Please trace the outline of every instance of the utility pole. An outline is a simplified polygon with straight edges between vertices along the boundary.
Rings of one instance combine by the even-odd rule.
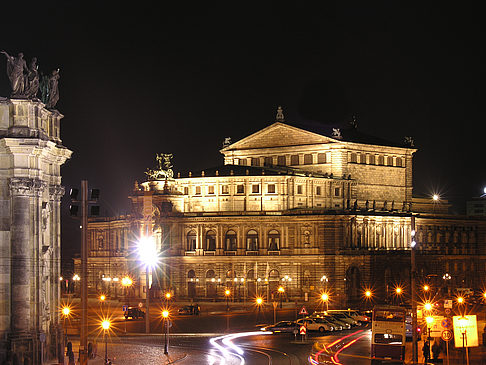
[[[79,356],[81,365],[87,365],[88,360],[87,357],[87,336],[88,332],[87,315],[87,293],[88,286],[87,283],[88,279],[87,272],[87,261],[88,257],[87,238],[88,212],[88,180],[82,180],[81,183],[81,222],[82,227],[81,232],[81,316],[80,345]]]
[[[416,288],[416,271],[415,248],[416,244],[415,237],[416,232],[415,229],[415,217],[412,212],[411,219],[411,242],[410,246],[411,254],[411,290],[412,312],[412,363],[417,365],[418,361],[418,354],[417,331],[417,311]]]

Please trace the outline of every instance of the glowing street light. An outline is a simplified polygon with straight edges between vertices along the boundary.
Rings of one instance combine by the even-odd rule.
[[[63,307],[61,311],[63,316],[66,317],[68,317],[69,316],[71,311],[69,307],[68,306],[64,306],[66,307]]]
[[[459,304],[463,304],[465,303],[465,299],[461,296],[457,297],[457,303]]]
[[[280,307],[282,310],[282,304],[283,296],[285,292],[285,290],[283,286],[279,286],[277,290],[279,294],[280,300]]]
[[[440,196],[437,194],[433,194],[432,198],[434,202],[435,201],[439,201],[440,200]]]
[[[424,305],[424,310],[429,311],[429,313],[432,309],[432,304],[430,302],[426,302]]]
[[[467,365],[469,365],[469,363],[468,348],[466,347],[467,341],[467,329],[469,321],[467,317],[463,316],[462,317],[458,319],[458,322],[462,336],[463,343],[463,347],[466,354]]]
[[[431,288],[426,284],[423,286],[423,290],[426,292]]]
[[[106,300],[106,296],[102,294],[99,298],[102,303]]]
[[[229,298],[231,294],[231,291],[228,289],[226,289],[224,293],[225,295],[227,307],[226,306],[227,313],[229,310]]]
[[[162,311],[162,315],[164,322],[165,327],[164,336],[165,339],[164,344],[164,354],[168,355],[168,346],[169,326],[169,316],[170,314],[168,310],[166,309]]]
[[[403,291],[401,287],[397,287],[395,290],[395,292],[397,295],[401,295]]]
[[[142,264],[145,265],[146,271],[146,315],[145,320],[146,333],[150,333],[150,320],[149,309],[150,303],[149,280],[149,273],[158,265],[159,259],[155,239],[153,236],[142,236],[138,242],[137,249],[139,258]]]
[[[105,345],[105,364],[108,364],[108,360],[107,345],[107,332],[110,328],[111,324],[109,320],[105,319],[101,322],[101,326],[102,328],[104,333]]]
[[[326,311],[328,311],[329,298],[329,294],[327,293],[322,293],[320,299],[321,297],[322,303],[323,301],[326,305]]]

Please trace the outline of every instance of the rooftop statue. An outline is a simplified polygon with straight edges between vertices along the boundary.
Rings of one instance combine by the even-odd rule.
[[[12,92],[11,97],[21,97],[26,95],[24,93],[25,89],[25,77],[24,70],[27,74],[29,72],[26,62],[23,57],[23,53],[19,53],[17,57],[11,56],[5,51],[0,51],[5,55],[7,59],[7,74],[9,78],[11,84]]]
[[[172,168],[171,159],[173,158],[173,154],[156,154],[157,168],[153,170],[149,168],[145,173],[149,180],[165,180],[173,178],[173,172]]]
[[[11,56],[5,51],[0,51],[7,57],[7,73],[12,89],[11,97],[16,98],[35,99],[40,88],[42,102],[50,109],[54,108],[59,99],[58,81],[60,77],[59,73],[59,69],[52,71],[52,75],[48,76],[43,75],[40,79],[36,57],[32,58],[29,67],[24,59],[23,53],[19,53],[17,57]]]

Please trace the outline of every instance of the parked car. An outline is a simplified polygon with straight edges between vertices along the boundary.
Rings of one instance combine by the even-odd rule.
[[[361,325],[361,323],[360,323],[351,317],[344,313],[338,312],[332,312],[328,314],[336,318],[341,321],[348,323],[352,326],[357,326],[358,324]]]
[[[281,321],[277,323],[272,325],[265,326],[260,329],[263,331],[270,331],[274,333],[293,333],[294,331],[299,329],[299,326],[293,321]]]
[[[311,318],[320,318],[325,320],[331,324],[334,328],[335,331],[340,331],[344,329],[348,329],[352,327],[347,323],[340,321],[333,317],[329,315],[325,314],[325,312],[314,312],[311,316]]]
[[[127,311],[124,312],[125,319],[132,318],[132,319],[145,318],[145,312],[140,309],[141,308],[135,307],[128,307]]]
[[[317,331],[321,332],[330,331],[334,329],[327,321],[323,321],[318,318],[312,318],[308,317],[306,318],[300,319],[296,321],[297,325],[302,326],[302,325],[306,326],[307,330],[310,331]]]
[[[198,315],[200,311],[200,309],[199,305],[195,304],[197,305],[189,305],[179,308],[178,313],[180,315],[191,315],[193,314]]]
[[[341,310],[332,310],[326,311],[329,313],[327,314],[339,313],[343,313],[349,316],[353,319],[362,324],[367,323],[371,321],[371,316],[361,312],[357,310],[345,309]]]
[[[334,323],[338,325],[341,325],[343,330],[347,329],[351,329],[351,324],[343,321],[333,316],[329,315],[320,316],[333,324]]]

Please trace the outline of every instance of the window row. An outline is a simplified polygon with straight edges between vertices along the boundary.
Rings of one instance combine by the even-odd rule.
[[[405,167],[403,159],[401,157],[393,156],[380,155],[359,153],[350,152],[348,157],[349,163],[356,163],[374,165],[390,166],[401,167]]]
[[[286,155],[274,156],[256,157],[235,159],[234,163],[238,165],[251,166],[294,166],[301,165],[322,164],[330,162],[330,156],[328,156],[328,153],[313,153],[308,154],[300,154]]]
[[[249,230],[245,236],[244,247],[246,251],[257,251],[260,249],[266,249],[269,251],[280,251],[280,233],[276,230],[270,230],[267,234],[266,242],[261,242],[258,232],[254,230]],[[236,251],[238,247],[238,237],[236,231],[230,230],[225,233],[222,249],[226,251]],[[202,241],[202,249],[206,251],[215,251],[217,248],[217,234],[212,230],[206,232]],[[197,235],[195,231],[191,230],[187,235],[187,240],[186,251],[195,251],[197,247]]]
[[[191,189],[193,195],[198,196],[202,196],[204,191],[205,195],[215,195],[215,186],[211,185],[205,186],[197,185],[190,188],[186,185],[183,189],[184,195],[189,195]],[[255,184],[251,183],[249,189],[249,194],[260,194],[261,190],[261,184]],[[265,184],[266,190],[266,194],[277,194],[277,184]],[[305,185],[301,184],[295,185],[295,194],[300,195],[306,194],[305,189]],[[230,195],[230,185],[220,185],[220,195]],[[235,190],[235,194],[245,194],[245,184],[237,184]],[[315,186],[315,195],[323,195],[323,186]],[[338,197],[341,196],[341,189],[337,187],[333,189],[334,196]]]

